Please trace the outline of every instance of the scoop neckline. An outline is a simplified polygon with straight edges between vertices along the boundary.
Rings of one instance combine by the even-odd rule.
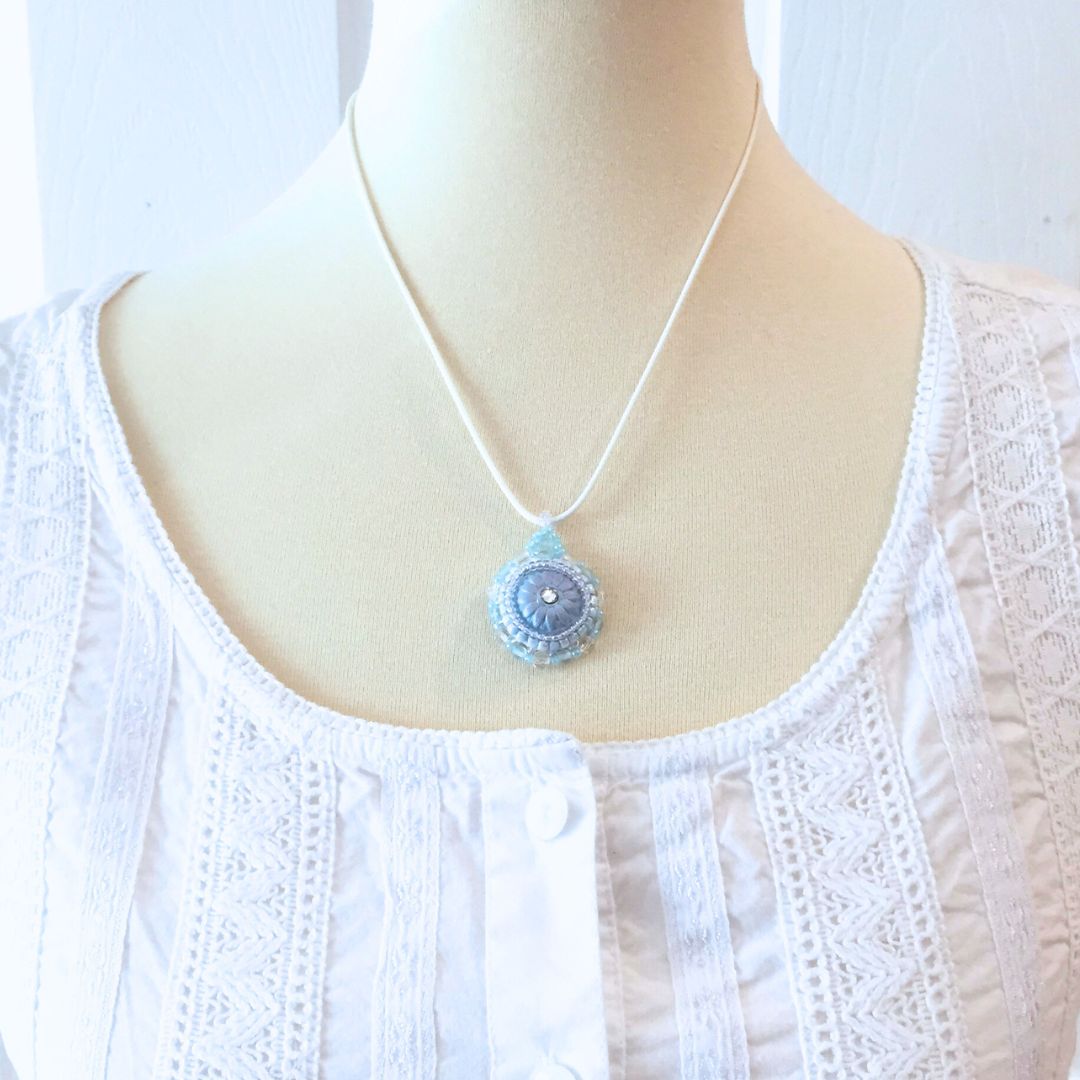
[[[143,267],[117,270],[86,290],[81,303],[80,379],[88,448],[109,505],[139,531],[138,560],[152,581],[177,593],[189,607],[208,653],[242,678],[256,703],[271,708],[274,726],[307,742],[328,737],[345,740],[363,757],[370,751],[379,759],[403,753],[413,760],[436,758],[445,766],[474,764],[481,758],[514,757],[521,765],[531,755],[553,757],[629,776],[719,764],[746,756],[752,745],[781,740],[811,721],[815,702],[835,691],[875,646],[877,628],[891,616],[905,567],[904,556],[920,516],[928,511],[929,492],[917,473],[924,466],[931,414],[941,367],[942,277],[935,249],[905,236],[894,236],[919,271],[923,293],[921,350],[900,473],[887,526],[855,604],[834,635],[811,665],[779,694],[750,710],[701,727],[645,739],[586,741],[567,731],[543,726],[485,729],[445,729],[372,719],[318,702],[285,683],[258,660],[223,618],[175,547],[137,470],[103,370],[99,331],[102,308],[127,284],[149,270]]]

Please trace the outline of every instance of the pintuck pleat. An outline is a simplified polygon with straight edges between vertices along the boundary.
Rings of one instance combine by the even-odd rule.
[[[668,776],[661,770],[649,780],[656,853],[656,868],[664,906],[665,924],[679,1032],[680,1076],[695,1080],[724,1075],[736,1080],[749,1076],[749,1060],[725,898],[725,888],[720,865],[709,775],[680,768]]]
[[[92,1080],[107,1080],[108,1040],[120,977],[129,914],[134,895],[147,818],[155,782],[170,681],[172,649],[172,628],[156,596],[148,592],[141,577],[125,562],[125,584],[118,656],[104,718],[104,739],[86,817],[82,848],[83,872],[78,914],[71,1025],[66,1034],[70,1040],[68,1074]]]
[[[437,1076],[437,1056],[435,1014],[436,940],[439,899],[440,794],[438,776],[419,762],[391,761],[381,776],[381,832],[385,843],[382,862],[385,873],[383,887],[384,917],[372,999],[371,1076],[376,1080],[407,1076],[423,1080]]]

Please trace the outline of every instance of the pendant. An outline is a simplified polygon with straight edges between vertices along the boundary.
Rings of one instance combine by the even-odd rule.
[[[541,517],[546,522],[530,539],[522,553],[502,566],[488,587],[488,611],[492,624],[508,650],[520,659],[537,666],[557,664],[580,656],[592,645],[601,628],[603,595],[596,577],[587,566],[567,557],[561,540],[546,514]]]

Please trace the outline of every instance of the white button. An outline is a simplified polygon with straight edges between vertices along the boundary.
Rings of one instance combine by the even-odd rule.
[[[535,836],[545,840],[552,839],[560,833],[566,823],[568,815],[568,801],[563,792],[555,786],[542,786],[534,789],[529,798],[526,810],[526,819],[529,830]],[[553,1076],[562,1076],[557,1073]]]
[[[529,1080],[577,1080],[577,1075],[570,1069],[560,1064],[553,1062],[542,1062],[533,1069],[529,1076]]]

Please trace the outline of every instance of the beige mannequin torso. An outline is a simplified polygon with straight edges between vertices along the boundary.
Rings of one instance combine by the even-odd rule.
[[[616,447],[585,503],[557,526],[570,555],[592,566],[606,591],[605,625],[591,654],[551,669],[533,669],[503,650],[486,618],[486,583],[535,531],[506,501],[474,447],[384,259],[361,202],[344,125],[303,177],[267,209],[209,246],[133,280],[104,308],[102,363],[138,469],[180,555],[245,648],[287,685],[320,703],[388,724],[455,729],[557,727],[588,741],[648,738],[705,726],[752,709],[782,692],[813,663],[855,605],[890,520],[912,408],[924,326],[921,278],[904,249],[835,202],[795,164],[764,115],[746,175]],[[574,21],[520,5],[448,6],[409,42],[378,8],[371,58],[357,101],[357,139],[385,228],[483,439],[518,497],[531,511],[559,513],[575,499],[600,457],[676,299],[731,177],[750,122],[753,86],[739,3],[700,3],[666,22],[655,5],[626,9],[601,0],[575,7]]]

